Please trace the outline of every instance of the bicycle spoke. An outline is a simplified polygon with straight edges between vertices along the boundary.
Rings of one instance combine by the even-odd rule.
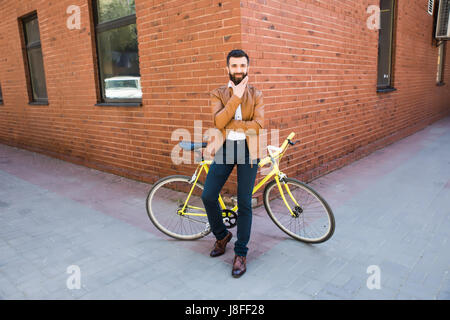
[[[147,201],[147,210],[150,218],[156,227],[168,235],[180,239],[195,239],[204,236],[207,231],[207,218],[201,197],[203,186],[197,182],[185,206],[185,202],[193,185],[188,183],[190,177],[173,176],[173,178],[169,177],[155,185],[149,194]],[[184,207],[185,214],[181,215],[177,212]]]

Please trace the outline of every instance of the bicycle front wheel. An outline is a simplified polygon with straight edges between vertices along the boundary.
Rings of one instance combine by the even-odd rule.
[[[157,181],[149,192],[146,202],[146,206],[148,215],[153,224],[162,232],[171,237],[182,240],[194,240],[205,236],[211,232],[201,196],[203,189],[203,185],[197,181],[188,200],[187,198],[193,186],[190,182],[191,177],[178,175],[173,175],[161,179]]]
[[[286,185],[288,186],[288,191],[282,181],[280,181],[284,197],[293,213],[292,215],[282,196],[275,180],[271,181],[266,187],[263,194],[265,208],[268,214],[275,224],[285,233],[297,240],[308,243],[319,243],[328,240],[334,232],[335,226],[335,220],[331,209],[325,200],[313,189],[309,186],[293,178],[285,178]]]

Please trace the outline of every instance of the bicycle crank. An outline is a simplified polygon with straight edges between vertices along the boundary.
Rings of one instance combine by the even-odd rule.
[[[223,209],[222,211],[223,221],[227,229],[229,229],[235,227],[237,223],[237,215],[233,210],[227,209]]]

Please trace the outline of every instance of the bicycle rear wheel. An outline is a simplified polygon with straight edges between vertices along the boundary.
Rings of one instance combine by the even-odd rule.
[[[186,205],[184,206],[189,193],[194,185],[190,183],[191,177],[179,175],[173,175],[161,179],[157,181],[149,192],[146,202],[146,207],[148,215],[153,224],[162,232],[171,237],[182,240],[193,240],[202,238],[211,232],[208,221],[201,197],[203,190],[203,186],[198,180]],[[183,215],[179,210],[185,207]]]
[[[319,243],[328,240],[334,232],[335,226],[335,220],[331,209],[325,200],[314,190],[309,186],[293,178],[285,178],[286,183],[295,201],[291,197],[284,186],[283,182],[280,182],[285,198],[294,214],[291,214],[282,197],[275,180],[271,181],[265,188],[263,197],[266,211],[275,224],[285,233],[297,240],[308,243]]]

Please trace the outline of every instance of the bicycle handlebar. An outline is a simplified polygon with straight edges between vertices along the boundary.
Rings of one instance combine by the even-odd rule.
[[[270,158],[265,158],[258,163],[259,167],[262,167],[268,163],[271,163],[272,162]]]

